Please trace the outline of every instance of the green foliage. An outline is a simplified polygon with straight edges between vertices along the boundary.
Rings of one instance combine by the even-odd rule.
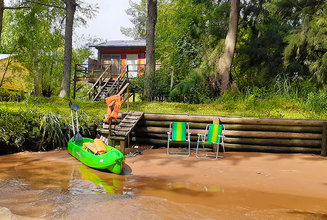
[[[23,91],[17,91],[19,92],[14,91],[10,91],[6,89],[0,88],[0,102],[19,102],[24,100],[25,99],[25,95]]]
[[[298,13],[301,20],[301,24],[290,32],[290,34],[285,38],[288,44],[285,50],[285,61],[288,73],[294,74],[311,79],[311,82],[315,84],[316,87],[322,88],[327,81],[326,73],[327,69],[327,34],[327,5],[326,1],[304,1],[301,9]]]
[[[68,104],[68,100],[55,98],[43,98],[31,96],[27,99],[19,104],[11,102],[3,102],[0,107],[0,142],[4,147],[7,146],[11,147],[12,151],[15,152],[21,151],[27,149],[38,151],[39,150],[51,150],[57,148],[63,148],[67,147],[67,142],[72,136],[70,110]],[[84,136],[95,136],[96,132],[96,127],[100,119],[95,115],[100,111],[97,109],[95,110],[94,103],[86,104],[87,108],[92,108],[91,115],[82,110],[79,111],[79,121],[80,133]],[[63,109],[63,103],[68,107]],[[98,108],[103,106],[98,104]],[[103,112],[105,112],[106,108],[103,108]],[[75,110],[73,114],[75,115]]]
[[[144,90],[144,84],[150,84],[151,86],[150,90],[149,91],[151,97],[153,97],[153,100],[161,100],[159,101],[167,100],[170,90],[170,73],[163,70],[157,70],[154,75],[147,77],[143,75],[139,76],[136,80],[136,81],[131,82],[131,92],[135,92],[138,93],[143,94]],[[142,100],[146,97],[141,97]]]
[[[173,101],[192,103],[196,104],[208,102],[209,101],[211,97],[211,93],[210,84],[199,72],[200,71],[193,71],[188,78],[186,78],[176,85],[170,93],[169,95]]]
[[[326,93],[322,92],[316,93],[310,92],[308,95],[306,102],[306,107],[310,110],[319,113],[326,112],[327,110],[327,97]]]
[[[49,97],[52,95],[58,95],[60,91],[64,56],[64,26],[61,22],[65,19],[64,1],[58,0],[41,0],[36,2],[28,1],[18,2],[24,9],[18,10],[5,10],[3,24],[2,40],[0,50],[2,53],[17,54],[21,61],[21,63],[31,71],[31,76],[30,84],[34,83],[34,88],[40,87],[41,95]],[[97,5],[90,4],[83,1],[79,1],[75,18],[75,25],[85,26],[88,19],[93,18],[98,9]],[[78,40],[84,40],[83,44],[73,50],[73,55],[72,68],[77,63],[83,63],[91,54],[91,49],[87,45],[91,40],[82,37]],[[10,2],[13,4],[17,2]]]
[[[146,19],[147,1],[145,0],[141,0],[140,4],[135,3],[131,1],[129,2],[130,6],[131,7],[126,10],[126,14],[133,17],[129,20],[136,26],[133,28],[129,28],[121,27],[121,32],[126,36],[131,37],[136,40],[144,39],[145,41],[146,35],[146,23],[147,17]]]

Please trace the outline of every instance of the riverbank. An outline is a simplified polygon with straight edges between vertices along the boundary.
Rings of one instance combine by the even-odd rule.
[[[225,158],[214,161],[196,159],[193,151],[191,157],[168,157],[165,149],[143,150],[143,155],[126,158],[126,163],[124,167],[124,175],[117,175],[88,168],[82,165],[65,150],[37,153],[26,152],[17,154],[0,156],[0,160],[4,162],[0,164],[0,182],[3,192],[0,191],[4,198],[0,198],[0,206],[9,208],[10,213],[24,216],[28,218],[54,217],[58,216],[62,219],[87,219],[91,216],[95,216],[99,219],[120,213],[122,219],[142,219],[146,218],[167,219],[316,219],[327,219],[327,198],[327,158],[316,155],[302,154],[280,154],[237,152],[227,152]],[[19,187],[16,183],[7,187],[11,190],[16,186],[18,191],[10,193],[6,191],[6,182],[11,184],[24,178],[24,194],[28,185],[37,193],[31,192],[27,202],[19,201]],[[36,208],[32,205],[41,198],[49,203]],[[103,193],[114,193],[124,196],[114,199],[105,197]],[[57,198],[54,202],[51,198],[44,199],[49,195]],[[114,211],[104,208],[113,206],[117,209]],[[51,189],[51,193],[40,193]],[[58,197],[63,199],[57,204]],[[59,195],[58,191],[66,193]],[[43,214],[53,212],[57,214]],[[29,201],[35,197],[34,202]],[[82,211],[87,207],[88,211]]]

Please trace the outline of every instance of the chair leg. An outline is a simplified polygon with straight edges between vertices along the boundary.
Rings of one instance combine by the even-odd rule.
[[[223,152],[223,156],[219,156],[219,145],[221,144],[217,144],[217,150],[215,155],[213,155],[205,154],[205,157],[202,157],[198,156],[198,143],[197,146],[196,153],[196,157],[201,159],[216,160],[218,158],[224,158],[225,152],[224,144],[222,142]],[[203,146],[204,148],[204,144],[203,142]]]
[[[223,156],[217,156],[220,158],[224,158],[225,154],[225,151],[224,142],[223,139],[221,143],[223,151]]]
[[[169,141],[168,139],[167,146],[167,154],[170,156],[174,156],[178,157],[176,156],[182,157],[186,157],[190,156],[190,141],[188,147],[188,152],[171,152],[169,149]]]
[[[216,155],[211,155],[205,154],[205,156],[198,156],[198,148],[199,142],[197,142],[196,157],[200,159],[215,160],[216,160],[218,155],[217,156],[217,152]],[[203,151],[204,152],[205,152],[204,147],[204,143],[202,143]],[[216,157],[213,159],[209,157],[211,157]]]

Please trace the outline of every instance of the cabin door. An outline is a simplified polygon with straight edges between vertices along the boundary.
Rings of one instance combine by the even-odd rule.
[[[128,78],[135,78],[137,77],[138,67],[138,54],[127,54],[126,57],[126,64],[128,67]]]
[[[103,55],[102,56],[102,60],[103,68],[106,68],[108,64],[110,64],[112,65],[111,68],[112,75],[119,75],[120,73],[121,58],[120,55],[117,55],[105,54]]]

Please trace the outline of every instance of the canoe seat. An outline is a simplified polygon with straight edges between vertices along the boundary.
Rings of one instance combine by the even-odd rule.
[[[83,149],[86,150],[88,149],[95,154],[99,155],[103,154],[107,152],[106,148],[102,140],[100,139],[96,139],[95,138],[94,143],[90,142],[83,143]]]

